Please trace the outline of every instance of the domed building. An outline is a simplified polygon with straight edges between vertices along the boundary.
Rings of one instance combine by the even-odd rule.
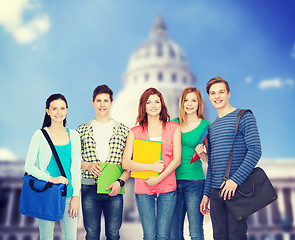
[[[114,102],[113,108],[114,118],[133,126],[135,121],[139,97],[145,89],[152,86],[158,88],[164,95],[171,117],[175,117],[177,113],[178,99],[182,89],[194,83],[195,79],[179,46],[168,38],[166,27],[162,19],[158,17],[151,32],[150,38],[132,54],[124,80],[124,87]],[[255,240],[267,239],[272,240],[295,240],[295,168],[294,159],[265,159],[264,161],[260,161],[258,165],[263,168],[269,177],[278,194],[278,200],[249,217],[248,222],[248,240]],[[39,240],[38,224],[37,219],[22,215],[18,209],[24,169],[24,161],[17,161],[15,156],[5,149],[0,149],[5,157],[0,158],[0,240]],[[123,217],[124,221],[120,232],[121,238],[131,240],[142,239],[142,230],[138,213],[136,207],[134,189],[134,179],[130,178],[126,183],[124,198],[124,210]],[[213,239],[210,220],[205,218],[204,223],[205,239]],[[80,211],[78,222],[78,239],[85,239],[85,232],[82,219],[82,214]],[[61,231],[58,223],[56,223],[54,240],[61,240]],[[185,227],[185,238],[190,238],[186,222]]]
[[[148,87],[156,87],[163,95],[171,118],[177,117],[178,111],[178,104],[180,93],[185,87],[190,86],[194,83],[195,77],[191,71],[187,60],[181,48],[173,41],[168,36],[167,28],[162,18],[158,16],[151,31],[149,39],[136,50],[134,52],[130,58],[127,70],[123,78],[124,83],[124,87],[114,100],[112,111],[112,117],[130,126],[134,126],[137,114],[137,110],[140,96]]]

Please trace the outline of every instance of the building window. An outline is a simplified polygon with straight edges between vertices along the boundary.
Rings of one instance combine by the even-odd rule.
[[[256,240],[258,239],[254,236],[256,235],[250,235],[248,239],[251,240]]]
[[[162,57],[163,53],[163,47],[161,43],[157,43],[156,48],[157,46],[157,52],[156,53],[158,57]]]
[[[159,72],[158,75],[158,79],[159,81],[163,81],[163,76],[162,72]]]
[[[173,48],[170,44],[169,46],[169,50],[167,51],[169,51],[169,55],[171,58],[175,58],[175,53]]]
[[[150,74],[146,73],[144,78],[146,82],[147,81],[149,80],[149,75]]]
[[[17,240],[18,239],[16,235],[11,235],[6,239],[11,240]]]
[[[282,235],[283,234],[276,234],[274,239],[277,240],[283,240],[284,239]]]
[[[28,235],[27,235],[22,239],[25,240],[32,240],[32,237]]]
[[[172,82],[176,82],[177,80],[177,76],[174,72],[172,75]]]

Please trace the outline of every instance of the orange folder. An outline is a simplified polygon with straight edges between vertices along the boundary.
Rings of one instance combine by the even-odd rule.
[[[140,162],[138,163],[152,164],[156,162],[157,161],[161,160],[161,155],[162,143],[157,141],[141,140],[136,139],[134,140],[133,153],[133,161]],[[159,173],[152,171],[132,171],[131,173],[131,177],[137,178],[144,179],[151,176],[155,176],[155,177],[159,175]]]

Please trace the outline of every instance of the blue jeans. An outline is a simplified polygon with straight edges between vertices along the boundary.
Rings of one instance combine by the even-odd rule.
[[[65,208],[63,217],[60,221],[61,230],[62,234],[62,240],[76,240],[77,238],[77,217],[75,218],[71,218],[69,213],[68,213],[70,201],[71,201],[71,197],[70,197],[66,199],[66,201]],[[55,222],[41,219],[38,219],[39,230],[40,234],[40,240],[48,240],[53,239],[53,234],[54,230]]]
[[[210,196],[210,213],[213,229],[213,236],[215,240],[247,240],[247,219],[239,221],[235,220],[227,208],[223,199],[219,197],[219,189],[211,189]]]
[[[162,193],[157,196],[157,194],[150,195],[144,194],[135,194],[137,206],[141,221],[144,235],[144,240],[168,240],[169,238],[170,229],[174,210],[176,202],[176,190],[171,192],[166,193]]]
[[[82,205],[83,219],[84,225],[86,232],[86,240],[94,240],[100,239],[101,225],[101,216],[102,211],[105,219],[105,231],[107,240],[116,240],[120,239],[119,231],[122,224],[123,204],[123,195],[119,194],[113,197],[106,194],[97,194],[97,185],[86,185],[82,184],[81,192],[82,198]]]
[[[184,240],[183,232],[184,226],[184,221],[186,213],[187,213],[189,224],[189,228],[190,236],[192,240],[204,240],[203,223],[203,215],[200,211],[200,203],[202,199],[205,180],[177,180],[177,200],[173,218],[171,230],[170,235],[171,240]]]

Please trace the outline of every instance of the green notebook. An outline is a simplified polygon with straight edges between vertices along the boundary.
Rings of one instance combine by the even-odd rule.
[[[122,174],[124,170],[123,170],[121,165],[112,164],[106,163],[100,163],[99,165],[102,169],[101,175],[98,177],[97,186],[97,193],[100,193],[107,194],[111,192],[111,189],[107,190],[105,189],[109,186],[119,178]],[[124,185],[121,189],[119,194],[124,194]]]

